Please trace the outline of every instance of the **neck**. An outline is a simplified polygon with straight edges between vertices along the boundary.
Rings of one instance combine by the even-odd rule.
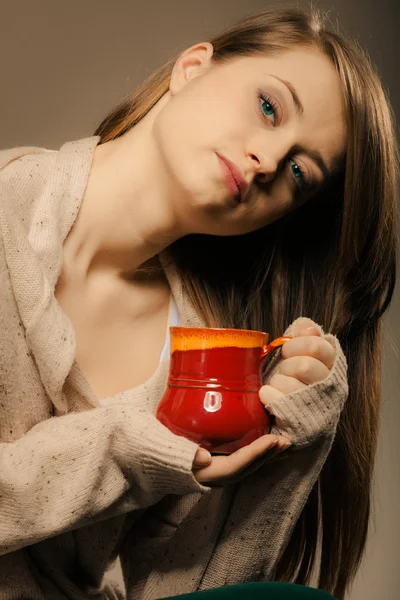
[[[146,119],[150,113],[125,135],[97,147],[95,153],[87,187],[77,219],[65,243],[66,261],[80,277],[87,278],[92,271],[105,270],[124,278],[130,278],[141,264],[155,262],[151,260],[176,240],[186,234],[179,225],[169,200],[174,190],[162,161],[158,155],[156,145],[152,144],[151,129],[152,119]]]

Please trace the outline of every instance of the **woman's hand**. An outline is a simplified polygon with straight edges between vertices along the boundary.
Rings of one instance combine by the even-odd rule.
[[[259,394],[262,403],[267,406],[271,400],[303,389],[326,378],[333,366],[335,358],[335,351],[331,344],[321,336],[321,332],[312,320],[304,318],[297,321],[292,333],[293,338],[283,345],[278,368],[261,388]],[[292,445],[287,437],[267,434],[228,456],[212,456],[205,450],[201,449],[197,451],[193,465],[193,471],[196,478],[200,483],[215,485],[222,485],[240,480],[240,474],[245,468],[247,473],[256,469],[260,459],[267,454],[270,459]]]
[[[240,473],[245,469],[253,465],[255,471],[258,464],[256,461],[268,453],[268,458],[272,458],[277,454],[288,448],[292,444],[289,440],[283,436],[267,434],[259,438],[250,444],[236,451],[230,455],[224,456],[211,456],[207,450],[200,448],[197,450],[193,464],[193,473],[198,482],[207,485],[216,486],[220,486],[240,480]]]
[[[335,351],[329,342],[322,337],[319,329],[311,319],[300,319],[294,324],[293,339],[289,340],[282,348],[281,359],[275,372],[262,387],[259,392],[261,401],[267,407],[270,401],[284,395],[299,391],[314,383],[321,381],[328,376],[335,360]],[[193,472],[198,482],[213,485],[221,485],[234,482],[245,468],[248,473],[248,467],[257,466],[257,459],[262,458],[266,453],[271,458],[291,445],[290,439],[282,436],[268,434],[228,456],[212,456],[206,450],[199,448],[196,454],[193,465]]]
[[[278,370],[267,380],[267,384],[261,387],[259,394],[262,403],[267,407],[270,401],[287,394],[301,390],[326,378],[333,366],[335,358],[335,351],[331,344],[321,336],[319,329],[312,320],[304,318],[297,321],[293,333],[293,338],[283,345],[281,353],[282,360],[278,364]]]

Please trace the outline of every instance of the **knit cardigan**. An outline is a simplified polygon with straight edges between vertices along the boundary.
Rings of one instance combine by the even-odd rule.
[[[155,410],[165,388],[169,362],[163,360],[147,382],[99,402],[75,359],[76,341],[73,327],[53,294],[62,266],[62,246],[78,214],[87,183],[98,136],[64,144],[59,151],[25,147],[0,152],[0,587],[0,600],[22,599],[43,600],[126,598],[133,600],[149,600],[239,582],[273,579],[275,568],[331,448],[340,414],[347,395],[346,361],[335,336],[325,335],[337,352],[333,368],[326,380],[271,402],[268,409],[275,418],[272,432],[289,436],[294,446],[274,460],[261,459],[258,470],[244,472],[240,482],[220,487],[199,485],[191,471],[197,444],[173,434],[155,419]],[[172,262],[165,253],[161,259],[184,326],[205,325],[191,304]],[[107,580],[106,571],[119,555],[127,591]]]

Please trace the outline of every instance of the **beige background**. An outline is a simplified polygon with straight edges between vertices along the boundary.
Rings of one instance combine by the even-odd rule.
[[[37,145],[56,149],[65,141],[91,135],[99,121],[114,105],[155,67],[171,55],[201,39],[205,39],[244,15],[265,8],[270,3],[260,0],[150,0],[138,2],[134,0],[8,0],[0,0],[0,82],[0,148],[22,145]],[[398,464],[400,456],[400,407],[399,403],[400,365],[398,348],[400,339],[399,291],[386,320],[382,423],[374,490],[374,516],[366,555],[348,600],[398,600],[400,596],[400,563],[398,558],[400,533],[400,470]],[[324,8],[331,8],[342,24],[368,48],[390,90],[396,113],[400,114],[400,87],[398,75],[399,54],[396,37],[399,32],[399,13],[398,0],[332,0],[332,2],[313,2]],[[303,7],[307,3],[300,0],[297,4]]]

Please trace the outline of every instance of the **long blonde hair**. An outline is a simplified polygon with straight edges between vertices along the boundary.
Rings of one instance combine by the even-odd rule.
[[[371,482],[376,447],[380,399],[381,317],[389,304],[395,283],[395,233],[397,158],[393,119],[388,99],[367,55],[356,43],[346,38],[316,10],[308,14],[296,9],[273,9],[247,18],[212,40],[215,62],[227,61],[240,55],[262,55],[301,46],[316,48],[331,58],[341,80],[348,130],[346,159],[339,174],[319,195],[291,214],[261,230],[241,236],[224,237],[193,235],[180,239],[170,247],[170,252],[194,304],[209,326],[240,327],[268,331],[274,336],[280,334],[298,315],[308,316],[338,336],[348,360],[350,394],[340,419],[332,450],[274,573],[274,580],[308,584],[314,567],[319,575],[319,587],[342,599],[357,570],[365,547],[369,521]],[[104,119],[96,132],[102,143],[122,135],[137,123],[167,91],[174,58],[153,74]]]

